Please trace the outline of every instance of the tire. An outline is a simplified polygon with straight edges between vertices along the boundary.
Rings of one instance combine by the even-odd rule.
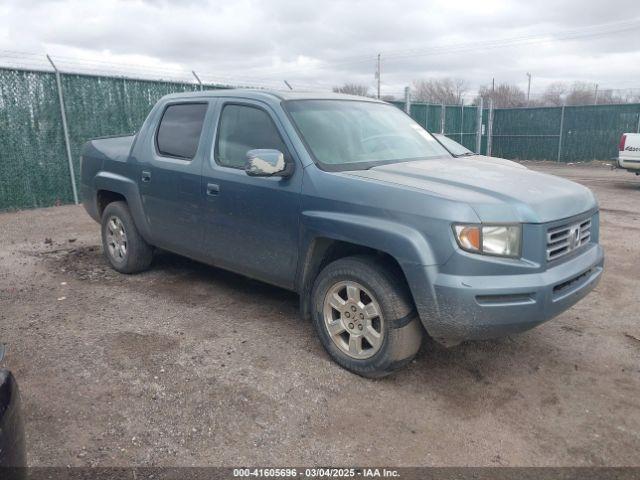
[[[116,201],[108,204],[103,213],[101,225],[103,252],[108,262],[116,271],[127,274],[142,272],[150,266],[153,256],[153,249],[140,235],[136,227],[127,204],[122,201]]]
[[[404,281],[397,273],[375,257],[362,255],[343,258],[328,264],[316,278],[311,294],[312,320],[323,347],[336,363],[349,371],[368,378],[381,378],[408,364],[418,352],[422,343],[423,329]],[[342,301],[335,297],[336,292]],[[358,294],[354,288],[359,288]]]

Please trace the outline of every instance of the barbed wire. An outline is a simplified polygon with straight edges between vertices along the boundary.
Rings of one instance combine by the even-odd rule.
[[[61,73],[72,74],[115,77],[125,77],[144,80],[154,80],[190,83],[198,83],[192,72],[184,68],[169,68],[161,66],[145,65],[111,62],[55,55],[51,57]],[[226,75],[212,72],[198,71],[198,76],[204,84],[214,84],[235,85],[249,87],[283,89],[287,88],[283,80],[255,76],[237,75]],[[0,67],[50,72],[55,71],[44,54],[6,50],[0,50]],[[321,90],[330,90],[333,86],[316,80],[294,81],[290,82],[298,89]]]

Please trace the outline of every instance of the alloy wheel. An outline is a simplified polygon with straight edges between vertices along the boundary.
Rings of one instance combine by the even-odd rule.
[[[376,354],[382,346],[384,339],[384,321],[380,306],[374,297],[365,287],[354,281],[342,281],[335,284],[330,288],[325,296],[323,314],[325,327],[332,341],[342,352],[354,359],[366,359]]]
[[[128,245],[126,233],[122,222],[117,216],[111,216],[108,220],[106,230],[106,241],[108,250],[111,257],[118,262],[123,262],[126,258]]]

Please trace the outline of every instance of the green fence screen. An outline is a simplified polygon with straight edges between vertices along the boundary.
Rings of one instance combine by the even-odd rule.
[[[0,209],[45,206],[72,201],[72,192],[66,156],[55,78],[54,74],[0,70]]]
[[[55,73],[5,69],[0,70],[0,210],[48,206],[73,202],[73,196],[64,139]],[[196,90],[200,87],[195,84],[69,74],[60,74],[76,180],[79,183],[79,161],[81,146],[89,139],[101,136],[133,133],[139,128],[155,102],[165,94]],[[207,85],[208,89],[221,87]]]
[[[557,156],[559,140],[561,109],[555,108],[530,108],[526,109],[495,109],[494,114],[491,155],[504,158],[527,160],[557,160]]]
[[[635,132],[640,133],[640,104],[624,104],[620,105],[584,106],[565,107],[562,146],[560,161],[567,162],[576,162],[595,159],[608,160],[618,155],[618,144],[622,133],[629,132]]]
[[[481,152],[486,153],[490,142],[492,155],[512,159],[528,159],[573,162],[595,160],[608,160],[617,155],[617,144],[622,132],[640,132],[640,104],[608,105],[569,107],[494,109],[491,143],[487,137],[489,130],[489,114],[486,108],[482,110],[482,122],[478,122],[477,106],[446,106],[412,102],[410,115],[430,132],[441,132],[472,150],[476,150],[477,134],[481,134]],[[49,206],[73,202],[71,180],[66,153],[55,74],[47,72],[0,68],[0,210]],[[78,183],[80,149],[87,140],[100,136],[132,133],[137,130],[156,101],[165,94],[195,90],[200,87],[195,84],[64,73],[61,77],[74,169]],[[399,108],[404,108],[403,102],[393,102]],[[224,87],[210,84],[207,89]]]
[[[443,133],[473,151],[476,151],[476,140],[478,125],[478,107],[474,106],[445,106],[432,104],[418,103],[412,103],[410,107],[411,111],[410,116],[429,131],[435,133]],[[400,102],[391,102],[399,108],[404,109],[404,103]]]
[[[492,146],[491,155],[516,160],[550,160],[564,162],[578,162],[596,160],[610,160],[617,156],[617,147],[621,134],[627,132],[640,132],[640,104],[622,104],[618,105],[594,105],[584,106],[495,109],[493,113]],[[479,129],[481,134],[481,153],[486,154],[489,116],[487,108],[483,109],[482,124],[477,121],[477,106],[445,106],[411,102],[411,117],[431,132],[444,134],[472,150],[476,151],[476,136]],[[404,102],[392,102],[399,108],[404,109]]]

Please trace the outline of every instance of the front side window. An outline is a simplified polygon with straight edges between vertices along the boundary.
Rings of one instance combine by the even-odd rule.
[[[200,137],[207,108],[207,103],[189,103],[187,104],[179,104],[169,105],[164,112],[157,133],[157,148],[160,155],[188,160],[192,160],[196,153]]]
[[[450,156],[448,152],[426,131],[407,115],[395,107],[387,104],[361,101],[331,100],[291,100],[283,103],[292,120],[317,162],[326,170],[348,170],[365,169],[378,165],[396,162]]]
[[[242,105],[229,104],[223,108],[220,119],[218,137],[215,152],[215,158],[218,165],[235,168],[244,168],[247,151],[255,149],[277,149],[287,157],[287,149],[275,125],[269,115],[263,109]]]

